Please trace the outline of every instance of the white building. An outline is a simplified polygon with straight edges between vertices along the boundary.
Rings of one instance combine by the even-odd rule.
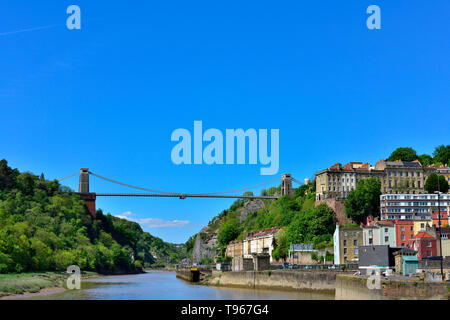
[[[252,254],[257,254],[266,253],[270,255],[270,262],[272,263],[273,259],[272,256],[272,252],[275,247],[275,237],[277,233],[282,229],[280,228],[268,228],[270,229],[261,230],[249,233],[246,238],[243,242],[243,252],[244,258],[253,258]]]

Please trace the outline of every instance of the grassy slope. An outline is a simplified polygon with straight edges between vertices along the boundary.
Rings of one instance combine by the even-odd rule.
[[[45,288],[60,287],[64,287],[67,279],[69,275],[65,272],[30,272],[28,273],[0,274],[0,297],[15,294],[21,294],[26,292],[35,293]],[[83,273],[82,278],[96,276],[97,274],[93,272]]]

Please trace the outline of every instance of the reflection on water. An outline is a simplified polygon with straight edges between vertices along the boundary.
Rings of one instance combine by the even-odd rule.
[[[325,299],[327,300],[334,299],[334,294],[325,294],[311,293],[245,289],[212,287],[193,284],[181,280],[176,277],[174,272],[151,271],[144,274],[134,275],[112,276],[108,276],[85,280],[82,281],[82,290],[67,290],[61,293],[51,295],[29,298],[35,300],[41,299],[86,300],[108,300],[112,299],[117,300],[206,300],[210,299],[214,300],[231,299],[241,300],[270,299],[311,300]]]

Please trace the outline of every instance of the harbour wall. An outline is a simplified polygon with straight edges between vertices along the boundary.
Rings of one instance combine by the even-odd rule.
[[[323,292],[334,293],[337,274],[342,273],[341,271],[307,271],[277,270],[270,270],[266,271],[248,271],[226,272],[214,272],[211,278],[207,280],[205,284],[211,285],[260,289],[287,290],[319,291]]]
[[[450,283],[438,283],[421,281],[417,279],[408,279],[382,278],[380,285],[380,289],[369,289],[367,285],[367,276],[339,275],[336,278],[336,284],[335,299],[338,300],[445,300],[449,299]]]

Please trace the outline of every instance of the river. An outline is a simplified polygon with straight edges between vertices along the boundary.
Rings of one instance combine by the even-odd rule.
[[[325,294],[305,292],[263,290],[213,287],[189,283],[175,277],[175,272],[159,271],[150,271],[143,274],[133,275],[111,276],[103,276],[82,281],[80,290],[66,290],[60,293],[31,297],[32,300],[126,300],[223,300],[227,299],[238,300],[275,299],[302,300],[329,300],[334,299],[334,294]]]

